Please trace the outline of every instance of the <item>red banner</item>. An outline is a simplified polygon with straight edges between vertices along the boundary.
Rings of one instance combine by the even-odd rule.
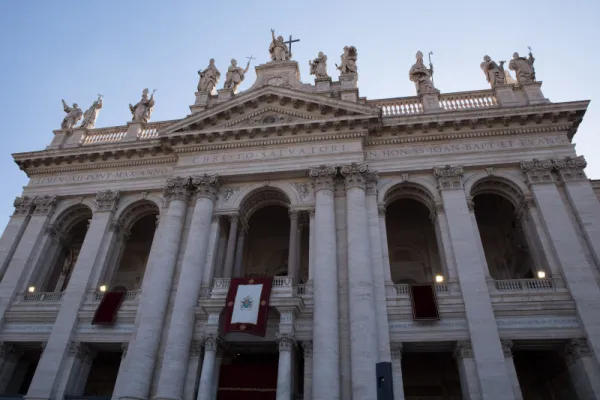
[[[264,337],[266,333],[268,305],[271,293],[273,277],[248,277],[246,278],[233,278],[231,279],[224,312],[224,326],[223,333],[226,334],[232,332],[241,332]],[[238,315],[243,313],[254,316],[245,321],[239,322],[243,318]]]
[[[93,325],[112,325],[116,318],[117,314],[125,295],[125,292],[106,292],[103,296],[101,301],[94,315],[92,322]]]

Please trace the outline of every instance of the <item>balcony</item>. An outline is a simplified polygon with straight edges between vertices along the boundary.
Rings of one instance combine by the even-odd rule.
[[[60,303],[62,300],[64,292],[27,292],[19,295],[17,299],[17,303],[25,303],[23,302],[32,303],[36,302],[39,303]]]
[[[539,292],[556,291],[556,285],[552,278],[545,278],[543,279],[522,279],[500,280],[494,280],[494,287],[496,291],[501,292]]]
[[[273,281],[271,293],[271,299],[278,298],[291,298],[299,295],[297,287],[294,283],[294,279],[292,277],[284,276],[273,277]],[[215,278],[213,282],[213,286],[210,292],[210,299],[221,298],[225,298],[229,290],[231,278]],[[301,292],[306,293],[306,285],[301,285],[302,287]]]

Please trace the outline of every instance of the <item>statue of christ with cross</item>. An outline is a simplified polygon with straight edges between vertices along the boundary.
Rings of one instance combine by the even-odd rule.
[[[286,61],[290,60],[292,55],[285,42],[282,36],[275,37],[275,31],[271,28],[272,36],[272,41],[269,47],[270,56],[272,61]],[[292,40],[290,35],[290,49]]]

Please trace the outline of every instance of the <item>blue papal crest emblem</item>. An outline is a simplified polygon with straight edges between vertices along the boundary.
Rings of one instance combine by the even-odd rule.
[[[240,308],[243,310],[247,310],[251,309],[253,305],[253,301],[251,297],[249,295],[245,297],[241,302]]]

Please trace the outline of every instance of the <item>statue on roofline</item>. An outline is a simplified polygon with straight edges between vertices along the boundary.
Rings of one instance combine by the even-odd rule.
[[[147,123],[151,116],[152,112],[154,108],[155,102],[153,98],[154,93],[157,89],[153,90],[152,94],[149,99],[148,96],[149,91],[147,88],[143,90],[142,99],[135,105],[128,104],[132,115],[132,122],[142,122]]]
[[[95,122],[100,110],[103,106],[102,99],[102,95],[99,94],[97,100],[93,102],[89,109],[84,112],[81,127],[87,129],[93,129],[95,126]]]
[[[319,52],[317,57],[313,60],[309,60],[310,70],[310,74],[313,75],[317,78],[328,78],[327,69],[327,56],[322,53],[324,52]]]
[[[290,60],[292,56],[287,47],[282,36],[275,37],[274,31],[275,30],[271,29],[272,35],[272,41],[269,47],[269,51],[272,61],[285,61]]]
[[[418,95],[424,93],[433,93],[438,91],[434,86],[432,80],[433,71],[433,67],[432,63],[428,69],[424,64],[423,59],[423,54],[420,50],[416,54],[416,62],[411,68],[409,72],[409,79],[415,83]]]
[[[197,89],[198,89],[198,92],[206,92],[211,93],[216,86],[220,78],[220,73],[216,67],[214,59],[210,59],[208,67],[206,69],[198,71],[200,78]]]
[[[344,46],[344,52],[341,56],[341,63],[339,66],[335,64],[337,69],[340,70],[340,74],[357,74],[357,64],[356,66],[357,58],[357,49],[353,46]]]
[[[62,99],[62,102],[64,110],[67,114],[63,119],[61,125],[61,129],[72,129],[79,121],[82,118],[83,114],[82,110],[79,108],[77,103],[74,103],[70,108],[66,103],[64,99]]]
[[[509,69],[515,71],[516,75],[516,81],[520,84],[532,83],[536,81],[535,70],[533,66],[535,59],[532,54],[530,48],[529,56],[528,58],[520,57],[516,51],[513,55],[513,59],[509,62]]]
[[[235,92],[239,86],[245,78],[245,73],[247,73],[249,69],[250,60],[249,60],[245,69],[237,66],[237,62],[235,59],[231,59],[231,64],[227,71],[226,78],[224,85],[224,89],[231,89]]]
[[[506,83],[506,77],[503,65],[504,65],[505,61],[500,61],[500,65],[493,61],[491,59],[489,55],[484,55],[484,60],[480,65],[481,68],[486,76],[487,81],[491,86],[493,88],[498,85],[502,85]]]

